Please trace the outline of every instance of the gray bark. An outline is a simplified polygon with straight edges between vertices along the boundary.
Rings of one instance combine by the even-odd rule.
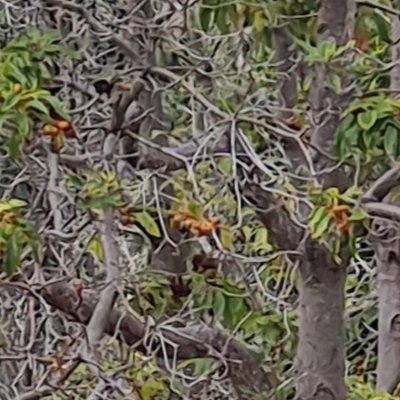
[[[296,400],[345,400],[344,365],[344,341],[343,322],[344,300],[344,285],[349,257],[345,250],[342,251],[340,266],[334,263],[328,251],[311,239],[307,239],[304,248],[304,256],[300,263],[300,270],[302,283],[300,292],[299,319],[299,342],[296,361],[297,373]],[[333,166],[335,162],[324,154],[333,155],[333,141],[342,108],[345,104],[340,97],[326,86],[327,69],[325,65],[316,65],[315,70],[316,76],[309,99],[310,105],[311,144],[316,151],[313,155],[314,167],[317,172]],[[344,45],[349,38],[353,27],[355,10],[355,6],[352,0],[325,0],[320,3],[318,18],[320,40],[332,40],[338,45]],[[325,188],[334,186],[344,191],[348,184],[348,179],[342,170],[338,169],[318,175],[319,182]]]
[[[391,393],[396,387],[400,380],[400,250],[400,242],[397,238],[399,234],[399,225],[398,223],[389,225],[380,224],[380,228],[385,230],[385,234],[380,237],[375,237],[374,244],[376,254],[378,277],[378,300],[379,304],[378,343],[377,389]],[[400,59],[400,22],[398,16],[392,17],[392,41],[394,44],[392,48],[392,62],[398,63]],[[391,83],[390,87],[397,98],[399,96],[400,84],[400,65],[396,63],[391,71]],[[397,174],[395,176],[398,186],[399,182]]]

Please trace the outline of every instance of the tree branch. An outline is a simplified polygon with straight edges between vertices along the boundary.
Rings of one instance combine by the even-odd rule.
[[[203,325],[188,325],[184,327],[157,327],[156,331],[157,335],[153,335],[150,341],[146,334],[146,325],[130,315],[112,309],[106,316],[105,333],[110,335],[144,353],[154,352],[160,357],[164,357],[164,349],[170,359],[189,359],[203,357],[212,357],[216,359],[222,359],[226,362],[230,379],[238,391],[242,386],[255,392],[265,392],[271,389],[272,385],[265,373],[244,347],[238,342],[219,330]],[[76,322],[88,324],[95,308],[97,299],[90,297],[83,290],[81,303],[73,287],[65,281],[51,284],[43,288],[43,297],[48,303],[69,316]],[[164,346],[160,346],[161,342],[162,337]],[[245,399],[249,397],[239,397]]]
[[[400,163],[396,163],[392,168],[385,173],[378,179],[377,179],[361,198],[361,202],[364,203],[371,201],[379,201],[383,200],[390,191],[396,186],[400,184]]]

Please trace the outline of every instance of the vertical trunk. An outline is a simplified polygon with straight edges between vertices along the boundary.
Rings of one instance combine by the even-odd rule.
[[[296,400],[316,399],[321,400],[343,400],[345,396],[344,373],[344,346],[343,323],[344,297],[344,286],[348,257],[342,256],[342,265],[337,265],[332,262],[326,250],[311,240],[306,245],[306,256],[302,261],[300,269],[302,281],[302,287],[300,291],[300,303],[298,311],[299,317],[299,343],[297,353],[297,365]]]
[[[375,247],[377,260],[378,280],[379,315],[378,332],[378,356],[377,379],[377,389],[387,392],[393,392],[400,380],[400,267],[399,240],[390,240],[390,238],[398,235],[398,231],[390,235],[385,241],[382,237],[376,242]]]
[[[378,329],[378,356],[377,379],[377,389],[391,393],[395,389],[399,382],[400,378],[400,249],[400,241],[395,239],[398,235],[398,223],[396,227],[381,226],[381,228],[386,228],[386,234],[376,239],[374,243],[377,261],[378,281],[379,318]],[[394,16],[392,20],[392,60],[395,64],[391,71],[391,88],[393,96],[400,97],[400,66],[398,63],[400,59],[400,22],[398,16]]]
[[[299,343],[296,362],[297,369],[296,400],[345,400],[344,365],[344,341],[343,322],[344,300],[344,285],[349,258],[346,250],[342,250],[340,266],[335,264],[326,248],[321,246],[311,239],[307,239],[304,250],[304,256],[300,266],[302,285],[300,292],[299,319]],[[314,149],[321,149],[321,152],[316,151],[313,156],[315,170],[320,171],[333,166],[334,161],[323,154],[332,155],[334,134],[339,121],[339,115],[345,104],[340,95],[334,93],[327,85],[328,67],[323,63],[315,65],[315,78],[309,99],[310,107],[310,116],[309,120],[311,136],[310,140]],[[355,13],[355,6],[353,0],[322,0],[320,4],[318,19],[319,40],[330,40],[341,46],[346,43],[352,32]],[[321,173],[319,177],[320,184],[325,188],[334,186],[342,190],[346,188],[348,180],[342,170],[333,169],[328,173]],[[343,84],[346,76],[341,76]]]

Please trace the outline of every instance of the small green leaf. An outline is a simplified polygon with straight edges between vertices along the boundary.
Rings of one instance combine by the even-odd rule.
[[[22,143],[21,138],[17,135],[12,133],[6,141],[5,146],[7,151],[10,158],[14,160],[18,160],[21,156],[22,152]]]
[[[151,400],[157,397],[157,394],[165,392],[166,388],[162,381],[154,379],[155,378],[148,378],[139,390],[141,399],[146,400]]]
[[[20,261],[21,251],[21,246],[19,242],[19,236],[13,233],[8,239],[6,243],[4,256],[3,261],[3,269],[7,276],[11,276],[15,271]]]
[[[200,16],[199,14],[201,28],[205,31],[207,31],[209,28],[210,23],[212,18],[213,12],[213,10],[209,8],[203,8],[201,9],[200,10]]]
[[[217,290],[214,295],[213,304],[213,310],[214,314],[219,320],[223,320],[224,316],[226,303],[225,298],[221,291]]]
[[[205,358],[203,359],[197,359],[194,366],[194,370],[193,371],[195,376],[201,376],[206,374],[209,373],[213,365],[214,360]]]
[[[219,231],[219,238],[222,245],[224,249],[228,250],[232,250],[233,244],[233,236],[231,231],[232,230],[227,227],[223,226],[225,227],[221,227]]]
[[[352,210],[350,215],[348,219],[348,221],[356,222],[357,221],[361,221],[367,218],[367,214],[366,213],[363,209],[359,208],[357,208]]]
[[[254,240],[254,245],[257,247],[265,245],[267,242],[268,244],[268,233],[266,229],[264,228],[259,228],[256,232]]]
[[[335,92],[336,93],[340,93],[341,91],[341,78],[336,74],[331,73],[331,74],[328,75],[327,79],[330,86]]]
[[[318,223],[312,233],[312,237],[315,239],[316,239],[320,238],[323,234],[327,232],[329,226],[330,220],[330,219],[329,215],[326,214]]]
[[[49,111],[47,107],[40,101],[36,99],[29,101],[28,106],[29,106],[40,113],[42,118],[45,116],[49,117]]]
[[[399,132],[394,126],[390,125],[389,125],[386,130],[384,138],[384,149],[387,154],[393,156],[397,156],[398,150],[399,136]]]
[[[336,49],[336,44],[330,41],[326,40],[324,41],[322,41],[319,45],[319,49],[322,53],[323,57],[325,61],[329,61],[335,53]]]
[[[190,213],[196,218],[201,219],[201,218],[203,214],[203,207],[200,205],[194,202],[190,202],[187,207]]]
[[[307,92],[310,90],[314,77],[311,73],[308,73],[304,78],[302,84],[303,90]]]
[[[357,122],[360,127],[365,130],[367,130],[371,129],[374,124],[376,123],[378,116],[377,112],[374,110],[368,110],[363,112],[362,112],[357,115]]]
[[[231,158],[223,157],[222,157],[217,161],[217,165],[218,167],[225,176],[229,176],[232,170],[232,162]]]
[[[14,209],[21,208],[27,205],[27,204],[25,201],[17,199],[12,199],[8,200],[1,200],[0,203],[0,213]]]
[[[258,32],[262,32],[265,26],[266,21],[263,10],[258,10],[254,13],[253,17],[253,21],[252,25],[255,31]]]
[[[229,31],[229,26],[227,22],[227,18],[226,12],[223,7],[222,7],[215,11],[215,22],[218,28],[221,32],[223,34],[227,34]]]
[[[21,136],[25,138],[29,135],[30,129],[30,121],[26,114],[20,113],[18,113],[17,117],[15,120],[18,131],[18,132]]]
[[[253,232],[253,230],[248,226],[244,226],[243,225],[242,230],[244,236],[245,242],[249,242],[252,236]]]
[[[156,237],[160,237],[161,235],[158,225],[149,213],[144,211],[145,212],[135,213],[134,216],[135,220],[141,225],[146,232],[152,236]]]
[[[103,260],[103,255],[101,243],[99,237],[96,235],[91,238],[91,239],[88,244],[87,248],[88,250],[92,255],[96,261],[96,262],[101,263]]]
[[[42,101],[43,100],[50,105],[53,110],[61,117],[65,119],[68,119],[68,114],[67,114],[63,105],[57,98],[53,96],[50,93],[42,97]]]

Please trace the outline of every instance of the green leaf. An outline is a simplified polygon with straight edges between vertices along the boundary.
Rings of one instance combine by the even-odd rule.
[[[221,32],[222,34],[226,34],[229,33],[229,26],[227,22],[226,13],[226,12],[223,7],[222,7],[215,11],[215,22],[218,28]]]
[[[103,255],[101,243],[99,238],[97,234],[91,238],[91,239],[88,244],[87,248],[88,250],[92,255],[96,261],[96,262],[101,263],[103,260]]]
[[[9,200],[1,200],[0,203],[0,213],[1,213],[26,206],[27,204],[25,201],[17,199],[11,199]]]
[[[252,236],[253,232],[252,228],[251,228],[248,226],[244,226],[243,225],[242,230],[244,236],[245,242],[249,242]]]
[[[377,112],[374,110],[368,110],[363,112],[362,112],[357,115],[357,122],[360,127],[365,130],[367,130],[371,129],[374,124],[376,123],[378,116]]]
[[[144,400],[150,400],[154,399],[157,395],[158,393],[162,393],[165,392],[166,388],[162,381],[161,380],[157,380],[153,378],[148,378],[145,383],[141,386],[140,391],[139,389],[141,399]]]
[[[229,176],[232,170],[232,162],[231,158],[223,157],[222,157],[217,161],[217,165],[219,169],[225,176]]]
[[[329,215],[326,214],[318,223],[312,233],[313,238],[316,239],[320,238],[323,234],[327,232],[328,226],[329,228],[330,219]]]
[[[221,227],[219,231],[219,238],[224,249],[228,250],[232,250],[233,244],[233,235],[230,228],[223,226],[225,227]]]
[[[22,143],[21,138],[17,135],[12,133],[6,141],[5,146],[8,153],[11,159],[16,160],[18,160],[21,156]]]
[[[214,314],[219,320],[223,320],[225,311],[225,308],[226,304],[225,297],[221,291],[217,290],[214,295],[213,302],[213,310]]]
[[[57,98],[53,96],[50,93],[42,97],[42,101],[43,100],[50,105],[53,110],[61,117],[67,120],[68,119],[68,115],[63,105]]]
[[[152,236],[156,237],[160,237],[161,235],[158,225],[149,213],[144,211],[145,212],[135,213],[134,216],[135,220],[141,225],[146,232]]]
[[[332,74],[328,74],[327,79],[328,82],[330,86],[335,92],[336,93],[340,93],[341,91],[341,78],[336,74],[330,73]]]
[[[367,218],[367,214],[366,213],[363,209],[359,208],[357,208],[352,210],[350,215],[348,219],[348,221],[356,222],[357,221],[361,221]]]
[[[269,344],[274,345],[276,344],[280,335],[280,330],[273,325],[272,324],[269,326],[265,328],[267,329],[264,329],[264,337]]]
[[[212,18],[213,12],[213,10],[209,8],[203,8],[201,9],[200,10],[200,16],[199,14],[201,28],[205,31],[207,31],[209,28],[210,23]]]
[[[107,209],[111,207],[115,207],[116,206],[119,199],[120,198],[116,195],[103,195],[105,196],[100,196],[83,200],[82,200],[77,204],[80,206],[91,209],[94,213],[100,214]]]
[[[4,256],[3,261],[3,269],[7,276],[11,276],[15,271],[20,261],[21,251],[21,246],[19,242],[19,236],[13,233],[8,239],[6,243]]]
[[[397,156],[398,154],[399,132],[399,130],[394,127],[395,126],[389,125],[386,129],[385,135],[384,138],[384,149],[387,154],[393,156]]]
[[[195,376],[201,376],[206,374],[209,373],[212,367],[214,362],[212,359],[205,358],[203,359],[199,359],[195,360],[194,367],[193,371]]]
[[[244,316],[244,314],[248,311],[245,300],[243,298],[235,297],[225,297],[226,302],[224,320],[225,326],[231,328],[235,326]]]
[[[29,135],[30,129],[30,121],[26,114],[20,113],[18,113],[16,118],[15,121],[18,131],[18,132],[21,136],[25,138]]]
[[[197,203],[193,202],[190,202],[187,207],[189,211],[195,218],[199,219],[202,217],[203,213],[203,207]]]
[[[254,13],[253,17],[253,21],[252,25],[255,31],[258,32],[262,32],[265,26],[266,21],[263,10],[258,10]]]
[[[322,53],[325,61],[329,61],[335,53],[336,49],[336,44],[333,42],[326,40],[320,43],[318,47],[319,47],[319,49]]]
[[[7,96],[1,104],[1,109],[2,113],[9,112],[17,105],[21,98],[21,95],[19,94],[17,95],[11,95]]]
[[[315,207],[311,212],[309,216],[309,223],[311,226],[315,226],[316,225],[321,221],[324,216],[325,212],[325,208],[323,207]]]
[[[256,232],[254,240],[254,245],[257,247],[265,245],[267,242],[268,244],[268,231],[264,228],[259,228]]]
[[[29,106],[40,113],[42,118],[45,116],[49,117],[49,111],[47,107],[40,101],[36,99],[29,101],[28,106]]]
[[[310,73],[308,74],[307,74],[303,80],[302,85],[304,91],[308,92],[310,90],[313,80],[314,80],[314,76]]]

